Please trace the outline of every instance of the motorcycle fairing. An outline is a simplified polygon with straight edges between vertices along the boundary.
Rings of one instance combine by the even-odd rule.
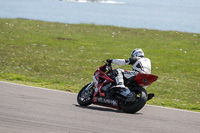
[[[115,82],[103,72],[99,69],[98,68],[95,72],[93,77],[94,81],[95,88],[94,95],[95,97],[99,92],[100,96],[105,96],[105,93],[103,92],[101,92],[101,87],[102,89],[103,85],[108,83]]]

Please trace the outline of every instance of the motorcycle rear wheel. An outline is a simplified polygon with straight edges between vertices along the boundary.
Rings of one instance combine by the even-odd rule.
[[[146,103],[146,102],[148,98],[147,91],[142,87],[136,87],[133,89],[134,93],[136,93],[137,96],[135,101],[133,102],[127,102],[122,100],[120,103],[120,105],[122,109],[125,113],[135,113],[142,109]]]
[[[86,85],[80,90],[80,92],[78,94],[77,99],[77,103],[78,101],[79,105],[83,106],[87,106],[91,104],[93,100],[93,93],[94,93],[92,88],[93,86],[90,88],[88,89],[90,90],[86,90],[86,89],[90,84],[90,83]]]

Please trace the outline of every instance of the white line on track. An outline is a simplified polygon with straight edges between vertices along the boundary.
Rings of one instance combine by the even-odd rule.
[[[53,91],[57,92],[66,93],[77,95],[76,93],[68,92],[59,90],[55,90],[51,89],[38,87],[25,85],[21,84],[8,82],[2,81],[0,81],[0,83],[4,83],[8,84],[21,86],[30,88],[43,89],[41,90]]]
[[[30,86],[21,84],[13,83],[2,81],[0,81],[0,83],[2,83],[14,85],[22,86],[30,88],[42,89],[43,90],[52,91],[56,92],[65,93],[76,95],[78,94],[76,93],[68,92],[64,91],[56,90],[45,88]],[[146,106],[154,107],[158,108],[169,109],[170,110],[181,111],[185,112],[194,113],[200,114],[200,112],[197,112],[185,110],[178,109],[166,107],[158,106],[146,104]]]
[[[195,113],[200,114],[200,112],[197,112],[185,110],[172,108],[159,106],[152,105],[146,104],[146,106],[154,107],[166,109],[171,110],[180,111],[184,112]]]

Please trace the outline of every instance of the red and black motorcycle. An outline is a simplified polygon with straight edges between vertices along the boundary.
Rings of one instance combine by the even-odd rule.
[[[144,87],[151,85],[154,81],[158,80],[156,79],[159,77],[151,74],[144,74],[140,73],[135,76],[128,78],[124,77],[124,83],[126,87],[128,87],[133,95],[133,99],[135,99],[130,102],[125,99],[127,98],[120,94],[124,91],[124,88],[120,88],[115,86],[114,70],[112,70],[112,67],[110,63],[106,63],[105,65],[101,66],[94,72],[93,81],[83,87],[78,94],[77,98],[77,102],[82,106],[87,106],[93,103],[94,104],[110,107],[115,108],[119,110],[122,110],[127,113],[135,113],[143,108],[147,101],[153,98],[154,94],[153,93],[147,94],[147,92]]]

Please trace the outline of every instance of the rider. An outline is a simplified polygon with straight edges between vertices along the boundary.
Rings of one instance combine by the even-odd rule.
[[[132,65],[132,71],[128,71],[121,69],[115,69],[114,71],[116,72],[115,79],[117,85],[114,87],[124,88],[125,91],[121,93],[119,93],[123,95],[123,96],[127,97],[127,100],[132,100],[133,95],[128,88],[124,86],[124,76],[128,78],[133,77],[131,76],[135,76],[139,73],[151,74],[151,63],[150,59],[144,57],[144,51],[143,53],[142,49],[136,48],[131,53],[131,57],[128,59],[107,59],[108,64],[109,63],[112,63],[120,65]]]

